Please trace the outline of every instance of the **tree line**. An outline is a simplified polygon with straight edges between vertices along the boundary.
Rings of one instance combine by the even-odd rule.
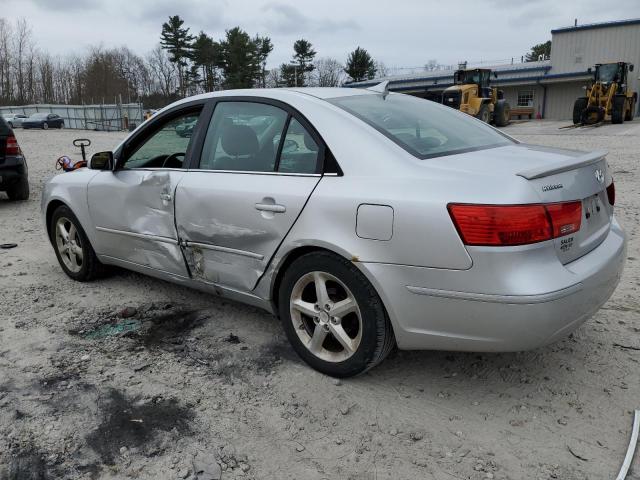
[[[121,103],[141,102],[152,108],[163,106],[179,98],[199,93],[223,89],[307,86],[339,86],[348,81],[359,81],[386,74],[386,69],[382,63],[375,61],[365,49],[358,47],[348,55],[344,64],[335,58],[318,58],[313,45],[307,39],[299,39],[293,44],[291,62],[267,70],[267,60],[274,47],[269,37],[257,35],[252,36],[239,27],[230,28],[218,41],[204,31],[194,34],[177,14],[162,24],[158,46],[145,55],[139,55],[126,47],[108,48],[101,45],[89,47],[85,53],[55,56],[36,46],[31,28],[24,18],[12,23],[0,16],[0,105],[20,105],[38,103],[68,104]]]

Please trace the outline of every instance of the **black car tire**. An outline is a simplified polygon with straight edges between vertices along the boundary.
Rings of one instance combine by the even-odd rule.
[[[10,200],[15,201],[21,201],[28,200],[30,192],[29,187],[28,178],[24,177],[19,180],[19,182],[9,187],[6,192]]]
[[[42,129],[48,129],[49,127],[48,123],[47,122],[43,122]]]
[[[14,128],[14,126],[12,122],[8,122],[8,126],[12,129]]]
[[[278,293],[279,314],[286,334],[294,349],[303,360],[316,370],[334,377],[344,378],[361,374],[382,362],[396,344],[392,327],[382,301],[374,288],[361,271],[351,262],[330,252],[313,252],[304,255],[297,259],[287,268]],[[293,322],[290,303],[297,283],[312,272],[323,272],[337,279],[348,288],[360,311],[362,333],[358,345],[351,356],[341,361],[327,361],[314,354],[301,339]]]
[[[52,215],[50,223],[51,241],[60,265],[65,273],[74,280],[81,282],[85,282],[93,280],[101,276],[105,270],[103,265],[98,259],[93,248],[80,223],[77,218],[69,208],[65,205],[58,206]],[[65,265],[58,247],[56,239],[56,225],[59,219],[65,217],[75,228],[80,241],[80,246],[83,254],[82,265],[78,272],[73,272]]]
[[[59,126],[59,129],[64,129],[65,125],[64,126],[64,122],[61,122]]]

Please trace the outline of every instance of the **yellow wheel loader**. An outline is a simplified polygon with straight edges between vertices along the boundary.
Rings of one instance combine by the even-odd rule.
[[[510,122],[511,110],[509,105],[503,98],[502,92],[495,88],[490,87],[491,69],[460,69],[454,73],[454,85],[445,89],[442,95],[442,103],[473,116],[487,123],[492,123],[499,127],[505,126]]]
[[[610,119],[613,124],[619,124],[633,119],[637,102],[638,93],[630,90],[627,85],[628,73],[633,71],[634,66],[625,62],[596,64],[592,84],[586,88],[586,96],[578,98],[574,103],[573,114],[573,124],[578,125],[593,125]],[[593,70],[589,68],[589,73]]]

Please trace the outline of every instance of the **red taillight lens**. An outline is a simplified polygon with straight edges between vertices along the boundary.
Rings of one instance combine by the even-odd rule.
[[[510,246],[530,244],[547,240],[572,233],[580,229],[582,205],[580,201],[572,202],[548,204],[504,205],[449,204],[448,208],[453,221],[465,245],[486,246]]]
[[[613,181],[612,179],[612,183],[606,188],[608,200],[611,206],[615,205],[615,186]]]
[[[14,135],[9,135],[6,140],[5,155],[9,156],[10,155],[21,155],[22,153],[17,141]]]
[[[582,202],[578,201],[573,202],[558,203],[550,204],[546,204],[545,207],[550,216],[553,232],[553,238],[567,235],[576,232],[580,229],[582,216]]]

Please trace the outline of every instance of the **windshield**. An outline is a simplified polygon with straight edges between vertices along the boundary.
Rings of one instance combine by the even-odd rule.
[[[328,101],[347,111],[375,128],[414,156],[423,159],[513,144],[515,142],[496,130],[467,115],[450,108],[442,106],[430,101],[402,94],[389,94],[385,99],[380,95],[361,95],[333,98]]]
[[[609,83],[614,81],[619,83],[620,79],[618,77],[618,64],[607,64],[605,65],[600,65],[598,68],[598,76],[597,80],[598,80],[604,83]]]
[[[35,119],[43,119],[47,118],[48,114],[46,113],[35,113],[31,115],[30,118]]]

